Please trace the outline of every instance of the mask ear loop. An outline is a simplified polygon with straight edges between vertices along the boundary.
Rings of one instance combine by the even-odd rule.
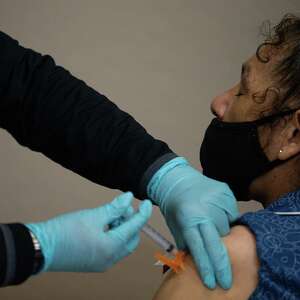
[[[222,126],[231,127],[239,126],[242,127],[247,127],[247,129],[250,125],[252,127],[253,125],[260,126],[273,121],[277,119],[278,118],[291,114],[300,109],[300,106],[299,108],[291,109],[292,110],[283,111],[279,113],[273,115],[267,116],[257,120],[252,121],[236,122],[228,122],[222,121],[217,118],[215,118],[212,120],[212,124],[216,125],[219,127],[224,127]]]
[[[254,124],[258,126],[271,122],[277,119],[278,118],[289,115],[300,109],[300,108],[296,108],[294,109],[293,109],[285,111],[272,115],[264,117],[255,121],[253,121]]]

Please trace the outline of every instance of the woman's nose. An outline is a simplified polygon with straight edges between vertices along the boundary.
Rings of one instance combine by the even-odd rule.
[[[222,94],[221,94],[214,98],[212,102],[210,107],[213,114],[221,120],[224,118],[224,114],[225,114],[233,98],[232,95],[232,89],[228,91],[227,91]]]

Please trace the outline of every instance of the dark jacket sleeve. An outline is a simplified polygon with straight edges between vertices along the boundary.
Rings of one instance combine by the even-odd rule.
[[[73,76],[65,69],[56,65],[53,59],[48,55],[44,56],[32,50],[20,46],[18,42],[0,31],[0,127],[5,129],[22,145],[42,153],[54,161],[84,177],[94,182],[108,187],[132,192],[140,199],[146,198],[146,186],[153,175],[163,164],[176,156],[165,143],[154,138],[137,122],[128,114],[120,110],[117,106],[104,96]],[[26,227],[21,224],[1,224],[0,229],[0,286],[19,284],[29,277],[33,270],[34,252],[32,240]]]
[[[107,98],[73,76],[62,67],[56,65],[53,59],[49,55],[44,56],[32,50],[20,46],[18,42],[0,31],[0,127],[5,129],[21,144],[42,153],[54,161],[84,177],[94,182],[111,188],[134,192],[135,196],[141,199],[146,197],[145,189],[149,180],[162,164],[176,156],[169,148],[167,144],[154,138],[137,122],[127,113],[121,110]]]
[[[33,271],[34,259],[34,248],[33,244],[32,239],[28,230],[24,225],[17,223],[12,224],[0,224],[0,287],[19,284],[23,282],[31,275]]]

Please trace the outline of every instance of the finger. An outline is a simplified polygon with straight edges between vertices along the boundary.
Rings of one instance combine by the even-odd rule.
[[[134,212],[134,208],[131,206],[129,206],[129,207],[125,213],[124,214],[124,215],[119,218],[115,220],[111,223],[109,224],[108,229],[110,230],[119,226],[128,220],[133,216]]]
[[[230,226],[227,214],[222,209],[220,212],[219,210],[219,215],[215,215],[214,218],[214,220],[219,220],[219,222],[214,223],[218,231],[219,235],[224,236],[226,236],[230,231]]]
[[[230,232],[230,227],[229,222],[224,222],[224,223],[222,227],[218,227],[217,229],[220,236],[225,236],[229,234]]]
[[[128,242],[126,246],[127,249],[129,253],[133,253],[138,246],[140,242],[140,238],[139,234],[137,234],[133,236]]]
[[[186,244],[185,246],[184,240],[180,231],[181,230],[179,230],[175,227],[176,228],[172,227],[169,227],[170,230],[175,241],[176,247],[177,245],[178,250],[182,250],[186,249]]]
[[[118,227],[110,231],[109,233],[117,236],[126,243],[129,240],[142,229],[142,227],[146,224],[150,217],[152,212],[152,204],[149,200],[145,200],[140,204],[139,209],[139,211],[133,215],[130,219],[122,224]]]
[[[214,223],[218,231],[221,236],[227,235],[230,231],[228,216],[224,210],[225,209],[219,208],[214,208],[213,214],[211,217],[212,220],[213,218],[213,223]]]
[[[227,250],[222,241],[215,226],[211,222],[207,222],[200,225],[200,229],[202,237],[203,237],[204,245],[207,251],[214,268],[217,280],[220,286],[225,289],[229,289],[232,284],[232,275],[231,266]]]
[[[138,246],[140,242],[140,237],[137,235],[133,236],[128,242],[118,253],[118,261],[119,261],[128,256],[134,252]]]
[[[131,205],[132,199],[133,201],[133,196],[131,192],[129,192],[120,195],[114,199],[111,203],[106,204],[103,208],[104,208],[106,212],[104,219],[105,224],[110,224],[114,221],[118,219],[127,212],[128,209]]]
[[[240,216],[237,201],[233,193],[227,184],[224,183],[224,189],[222,195],[222,196],[217,197],[213,203],[216,206],[221,210],[226,212],[228,218],[230,223],[234,222]]]
[[[197,268],[198,272],[206,286],[211,289],[216,288],[216,283],[213,271],[213,268],[210,262],[209,257],[205,248],[203,242],[198,226],[195,226],[184,231],[183,236],[193,258]]]
[[[229,224],[233,222],[239,217],[238,206],[236,201],[228,196],[224,195],[224,202],[219,202],[221,201],[214,202],[214,209],[212,217],[217,228],[221,236],[227,235],[230,231]]]
[[[131,254],[135,251],[138,246],[140,242],[140,237],[138,233],[131,238],[129,240],[122,249],[121,252],[120,256],[123,257],[125,257]]]
[[[226,200],[225,198],[226,207],[225,205],[226,209],[225,210],[228,217],[230,223],[234,222],[235,221],[239,218],[240,214],[239,211],[238,204],[234,197],[231,197],[230,195],[226,197],[228,198]]]
[[[124,217],[126,221],[128,220],[134,215],[135,211],[133,207],[131,205],[127,210],[124,215]]]

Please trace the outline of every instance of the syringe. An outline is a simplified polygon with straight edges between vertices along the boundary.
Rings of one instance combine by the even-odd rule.
[[[177,250],[175,246],[157,231],[152,227],[150,225],[146,224],[142,229],[142,231],[160,247],[166,252],[175,256],[177,252]]]

